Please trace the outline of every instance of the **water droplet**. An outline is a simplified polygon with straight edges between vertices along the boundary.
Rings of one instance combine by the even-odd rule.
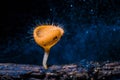
[[[52,11],[51,7],[50,10],[51,11]]]
[[[73,7],[72,3],[70,6],[71,7]]]
[[[86,31],[86,35],[87,34],[90,32]]]
[[[113,31],[116,31],[115,27],[114,29],[113,27]]]

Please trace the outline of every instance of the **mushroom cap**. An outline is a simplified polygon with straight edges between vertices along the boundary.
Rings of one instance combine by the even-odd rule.
[[[49,49],[59,41],[64,32],[65,31],[61,28],[57,26],[51,25],[42,25],[40,26],[39,26],[34,29],[33,36],[36,43],[45,49]]]

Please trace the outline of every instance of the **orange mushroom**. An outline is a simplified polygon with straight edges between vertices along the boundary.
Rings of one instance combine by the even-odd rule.
[[[47,69],[48,68],[46,62],[47,64],[47,60],[49,55],[50,48],[56,44],[60,39],[64,32],[65,31],[61,28],[57,26],[51,25],[42,25],[37,27],[34,29],[34,30],[33,34],[35,42],[44,49],[45,52],[44,53],[43,63],[42,63],[44,68]]]

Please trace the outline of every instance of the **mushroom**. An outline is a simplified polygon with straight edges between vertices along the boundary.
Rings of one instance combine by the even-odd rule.
[[[37,27],[36,27],[33,32],[33,36],[36,43],[44,49],[44,52],[43,63],[42,63],[44,68],[47,69],[48,68],[46,63],[47,63],[48,58],[51,47],[55,45],[60,39],[64,32],[64,30],[58,26],[50,25],[41,25]]]

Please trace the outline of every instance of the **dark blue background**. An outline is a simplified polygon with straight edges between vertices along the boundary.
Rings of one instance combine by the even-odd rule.
[[[52,47],[49,58],[48,64],[63,64],[74,63],[79,62],[83,60],[90,61],[104,61],[108,60],[113,61],[119,61],[120,59],[120,0],[39,0],[33,1],[15,1],[11,1],[1,2],[2,6],[1,5],[1,9],[0,40],[0,62],[14,63],[33,64],[41,64],[44,52],[42,48],[37,45],[34,41],[32,35],[33,30],[37,25],[44,24],[53,24],[61,26],[65,31],[65,33],[61,40],[53,47]]]

